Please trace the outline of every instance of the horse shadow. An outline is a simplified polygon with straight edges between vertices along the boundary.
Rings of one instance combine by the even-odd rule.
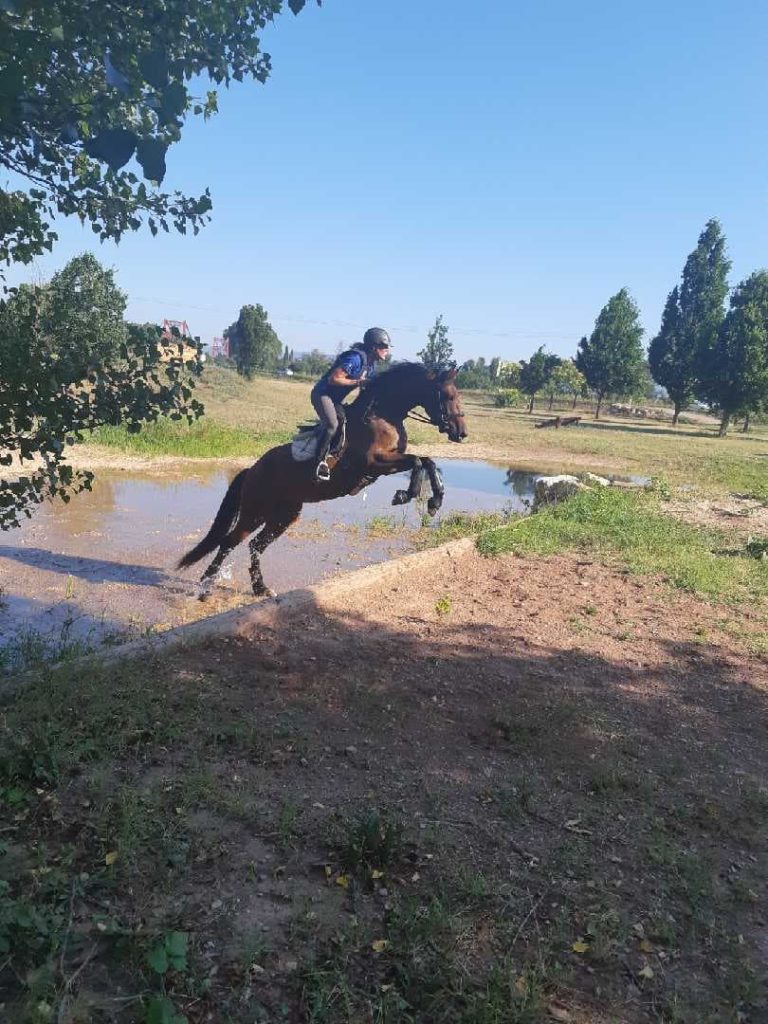
[[[0,545],[0,558],[6,558],[10,561],[27,565],[37,569],[88,580],[92,582],[114,582],[150,586],[171,582],[175,580],[162,568],[54,552],[40,547],[17,547],[9,545]]]

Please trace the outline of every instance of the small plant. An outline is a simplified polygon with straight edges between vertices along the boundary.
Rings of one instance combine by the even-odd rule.
[[[146,962],[149,967],[158,977],[161,987],[160,993],[149,1000],[146,1011],[145,1024],[187,1024],[187,1017],[177,1013],[175,1005],[165,992],[165,981],[167,973],[172,970],[180,973],[187,970],[188,933],[175,931],[169,933],[146,954]]]
[[[451,598],[447,595],[443,595],[436,601],[435,608],[436,613],[441,616],[447,615],[452,610],[452,603]]]
[[[669,501],[672,497],[672,491],[670,485],[664,476],[653,476],[646,488],[648,492],[654,494],[662,501]]]
[[[745,552],[751,557],[760,560],[764,560],[768,559],[768,539],[764,538],[749,538],[745,546]]]
[[[521,391],[515,388],[501,389],[494,395],[494,403],[497,408],[509,408],[519,406],[523,401],[523,395]]]
[[[278,843],[283,848],[289,847],[295,839],[297,834],[297,829],[296,827],[299,814],[299,808],[296,804],[290,803],[284,803],[280,812],[277,825],[278,837]]]
[[[346,871],[364,871],[374,869],[383,869],[401,860],[404,854],[403,823],[389,818],[373,808],[354,817],[339,820],[332,836],[332,842],[342,867]]]

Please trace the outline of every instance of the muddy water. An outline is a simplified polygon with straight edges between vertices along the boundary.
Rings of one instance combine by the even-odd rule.
[[[59,503],[43,506],[23,528],[0,535],[0,644],[17,644],[20,634],[46,635],[55,644],[63,637],[97,640],[176,625],[250,600],[247,547],[239,548],[228,560],[220,588],[204,606],[195,599],[196,582],[206,562],[180,574],[172,566],[207,530],[234,471],[215,466],[151,476],[100,471],[92,493],[78,496],[68,505]],[[301,520],[263,555],[264,578],[277,592],[313,583],[338,571],[382,561],[412,547],[412,531],[420,525],[422,504],[392,508],[391,497],[405,477],[378,481],[360,495],[306,508]],[[448,460],[442,466],[447,487],[443,513],[499,510],[524,511],[534,476],[491,464]],[[385,516],[387,529],[380,528]]]

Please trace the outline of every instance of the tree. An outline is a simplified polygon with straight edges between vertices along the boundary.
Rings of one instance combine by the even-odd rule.
[[[579,343],[575,366],[584,376],[588,385],[597,395],[596,419],[598,420],[603,399],[610,394],[622,395],[634,392],[640,384],[643,364],[643,352],[641,342],[643,330],[639,322],[639,309],[626,288],[622,288],[601,310],[590,338],[583,337]]]
[[[236,364],[238,373],[250,379],[255,371],[271,371],[276,368],[283,345],[269,322],[266,310],[260,304],[242,306],[237,321],[224,332],[230,341],[230,352]]]
[[[102,239],[116,239],[147,224],[154,235],[160,230],[198,231],[212,206],[207,190],[198,198],[160,192],[168,148],[179,139],[188,114],[210,116],[218,106],[215,89],[201,98],[189,90],[206,76],[216,86],[249,77],[264,82],[270,71],[270,57],[260,49],[259,31],[283,9],[282,0],[149,0],[137,5],[119,0],[5,0],[0,3],[0,31],[3,59],[0,69],[0,168],[12,175],[12,187],[0,187],[0,263],[27,262],[51,248],[57,236],[50,223],[57,214],[76,215]],[[89,372],[84,382],[73,380],[73,368],[55,356],[55,333],[42,321],[47,303],[28,290],[0,305],[0,462],[9,466],[16,456],[23,464],[36,456],[43,462],[32,474],[0,486],[0,525],[9,525],[44,496],[67,495],[90,484],[91,474],[74,474],[64,458],[65,445],[100,423],[126,421],[130,430],[165,412],[186,417],[199,415],[203,407],[190,399],[189,375],[201,372],[199,358],[182,367],[182,358],[158,347],[158,328],[129,328],[118,361],[99,351],[88,354],[87,342],[71,338],[71,345],[89,358]],[[288,6],[297,15],[307,0],[288,0]]]
[[[648,357],[651,372],[655,381],[665,387],[674,404],[673,424],[677,423],[681,409],[689,404],[700,391],[711,372],[711,356],[724,315],[724,305],[728,290],[727,277],[731,264],[725,255],[726,242],[719,222],[713,219],[708,221],[698,240],[697,247],[687,258],[680,287],[673,288],[666,301],[659,333],[650,343]]]
[[[758,410],[768,399],[768,271],[757,271],[738,285],[731,298],[730,308],[722,324],[711,357],[712,371],[707,390],[708,397],[716,404],[721,413],[720,436],[724,436],[733,416]]]
[[[424,349],[417,353],[418,358],[429,368],[444,368],[453,361],[453,348],[451,343],[448,339],[448,328],[443,322],[443,318],[440,314],[436,319],[432,328],[428,333],[428,341]]]
[[[118,0],[8,0],[0,5],[0,38],[4,39],[0,95],[0,166],[26,180],[27,190],[0,190],[0,261],[26,263],[53,245],[56,235],[49,222],[58,214],[76,214],[102,238],[116,239],[146,223],[154,234],[160,229],[199,230],[212,206],[208,190],[196,198],[160,192],[169,147],[180,139],[184,121],[190,113],[207,118],[218,109],[215,89],[202,98],[189,91],[204,75],[217,87],[248,77],[264,82],[270,73],[270,56],[261,51],[259,33],[283,8],[282,0],[188,0],[184,3],[150,0],[137,5]],[[289,0],[289,8],[298,14],[307,0]],[[127,167],[133,157],[145,181]]]
[[[554,394],[572,396],[573,400],[573,407],[575,408],[577,397],[583,393],[586,383],[584,376],[577,368],[572,359],[561,360],[553,369],[548,382],[548,388],[550,392],[550,411],[552,407]]]
[[[115,284],[113,271],[102,267],[92,254],[85,253],[70,260],[60,272],[56,273],[41,293],[39,329],[50,351],[60,360],[66,360],[69,364],[65,372],[71,381],[84,380],[90,367],[96,364],[112,364],[118,359],[127,338],[127,328],[123,317],[126,305],[126,296]]]
[[[528,361],[522,361],[520,367],[520,390],[529,396],[530,401],[528,410],[529,414],[533,412],[536,393],[546,385],[554,368],[560,363],[559,357],[546,353],[544,346],[540,346]]]
[[[121,319],[126,299],[113,283],[111,272],[103,270],[92,257],[77,257],[45,287],[20,287],[0,309],[0,465],[19,464],[19,477],[0,481],[0,529],[17,525],[43,499],[57,496],[69,501],[70,494],[90,488],[93,473],[75,472],[66,460],[67,448],[99,425],[124,423],[132,433],[161,415],[192,420],[202,413],[202,405],[192,398],[193,377],[200,373],[199,349],[194,358],[185,358],[182,342],[165,342],[158,326],[125,324]],[[71,284],[81,282],[79,290]]]
[[[291,367],[294,371],[302,376],[308,377],[317,378],[327,371],[333,361],[332,357],[315,348],[308,353],[304,353],[291,361]]]

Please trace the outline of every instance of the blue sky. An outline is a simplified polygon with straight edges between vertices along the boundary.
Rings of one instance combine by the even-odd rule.
[[[524,358],[539,344],[570,356],[608,298],[625,284],[639,303],[647,338],[657,331],[663,303],[708,217],[719,217],[727,234],[734,283],[768,261],[768,135],[766,131],[768,6],[751,0],[629,3],[491,0],[326,0],[320,10],[312,2],[297,19],[288,12],[264,34],[274,71],[266,86],[248,82],[220,95],[220,114],[208,123],[192,119],[180,144],[171,150],[165,186],[194,193],[209,184],[214,198],[213,222],[197,236],[152,237],[148,232],[103,247],[75,221],[59,221],[60,241],[53,254],[20,276],[48,275],[86,247],[115,269],[135,320],[186,319],[205,342],[235,319],[242,303],[264,304],[281,338],[295,349],[335,349],[375,323],[390,329],[398,358],[416,355],[436,314],[443,313],[458,357]]]

